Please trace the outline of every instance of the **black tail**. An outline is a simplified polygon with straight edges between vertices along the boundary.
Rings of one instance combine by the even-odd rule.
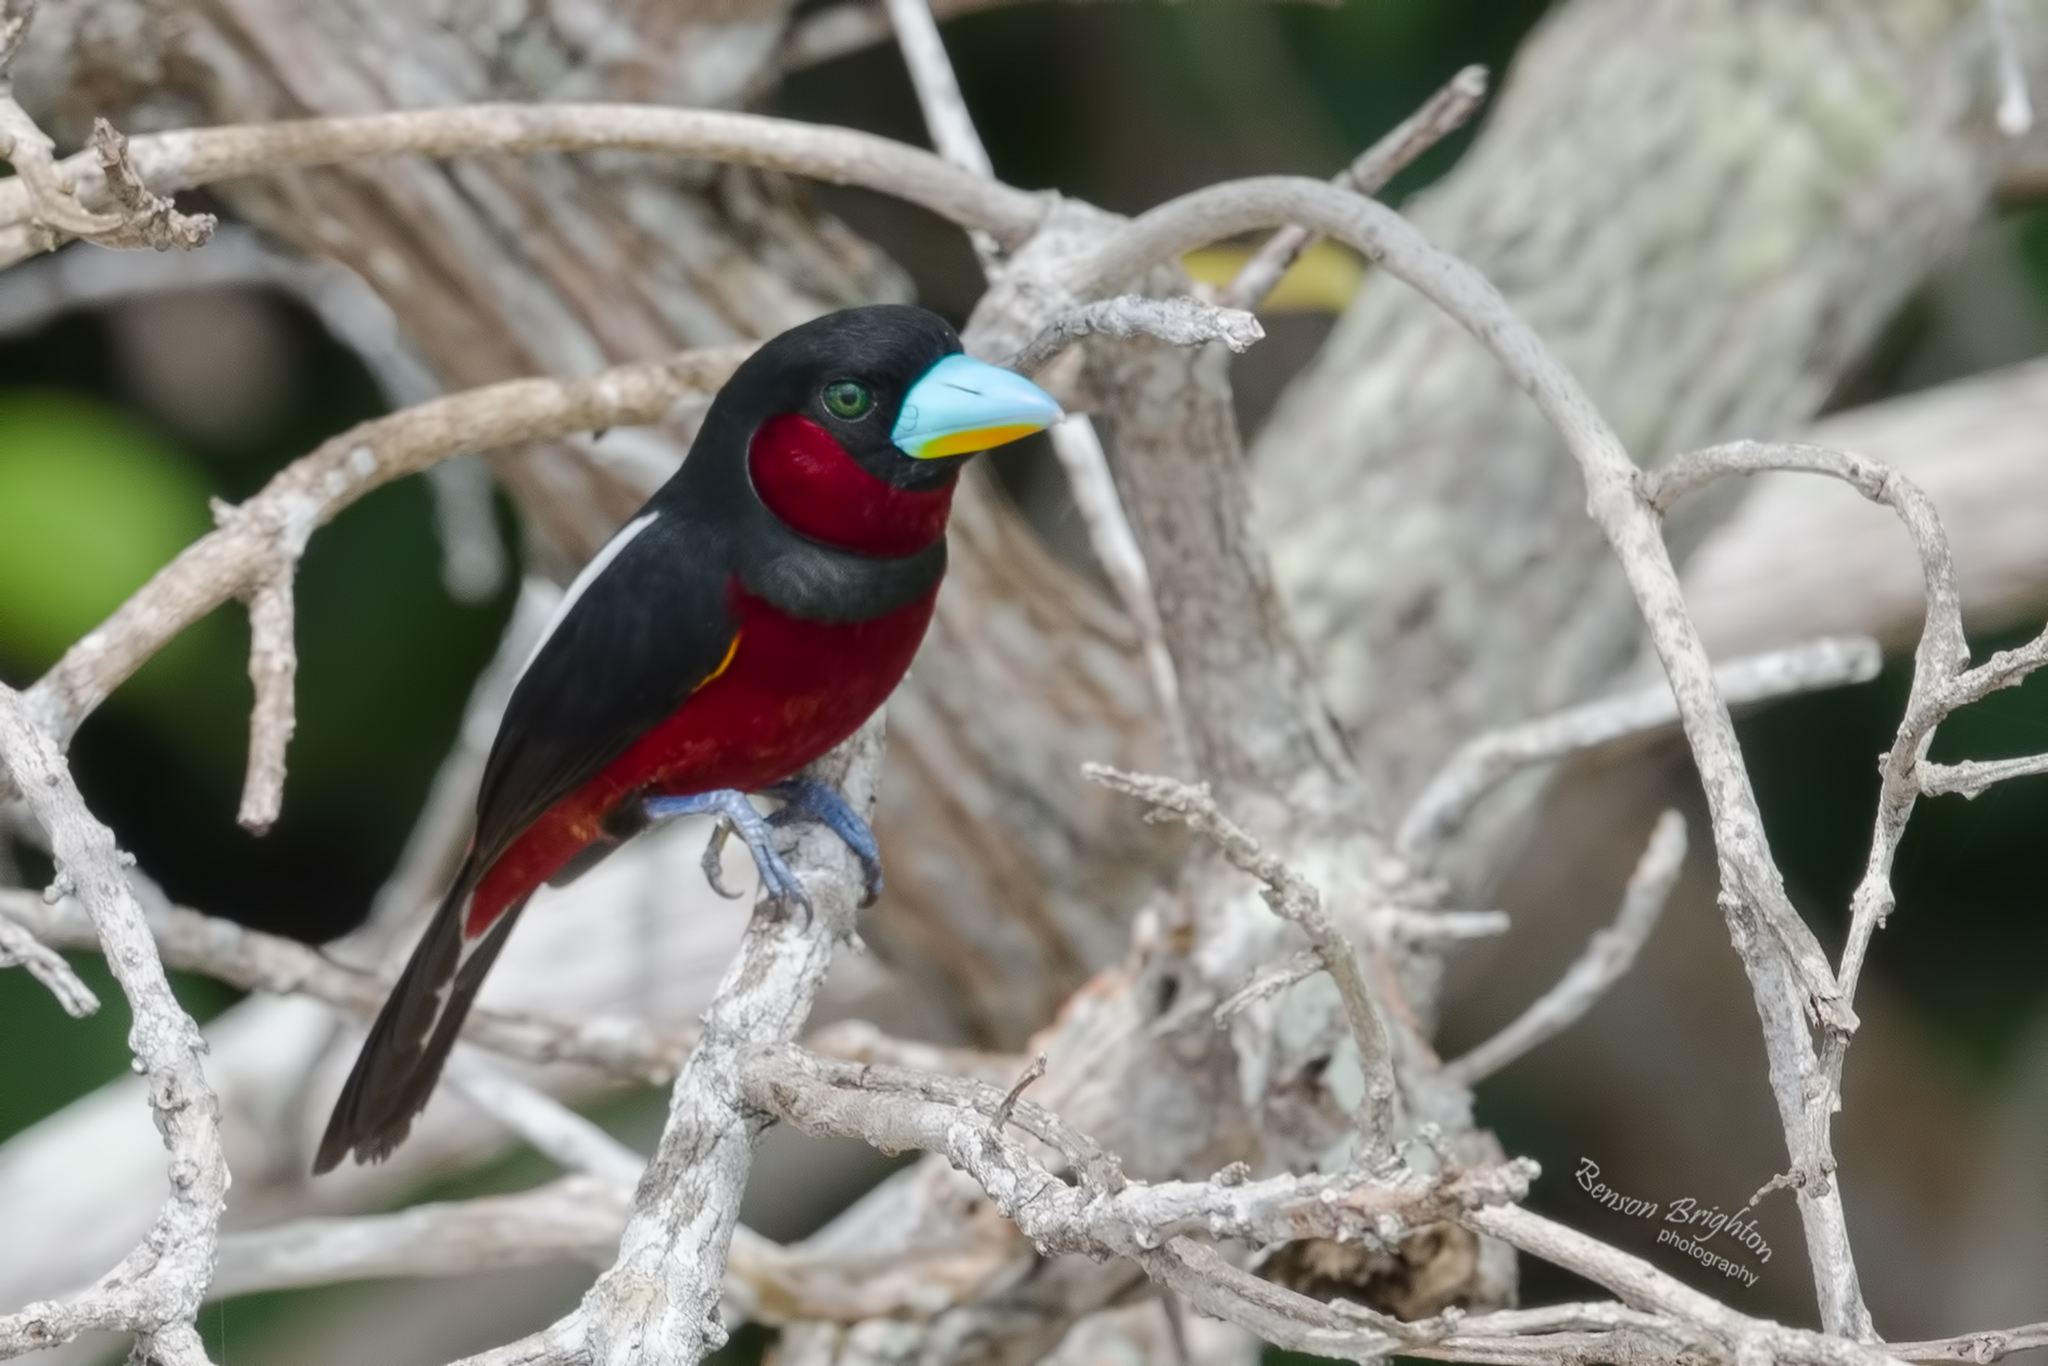
[[[407,1135],[416,1116],[425,1106],[483,980],[525,904],[523,898],[507,910],[480,940],[465,948],[461,926],[478,872],[465,864],[372,1027],[334,1109],[312,1168],[316,1175],[333,1169],[352,1149],[359,1162],[382,1161]]]

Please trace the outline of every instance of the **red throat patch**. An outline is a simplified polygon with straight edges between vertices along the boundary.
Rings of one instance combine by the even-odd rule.
[[[901,557],[921,550],[943,536],[957,479],[925,492],[898,489],[864,469],[819,425],[799,415],[780,415],[762,424],[750,444],[748,462],[752,482],[763,503],[784,523],[803,536],[842,549],[879,557]]]

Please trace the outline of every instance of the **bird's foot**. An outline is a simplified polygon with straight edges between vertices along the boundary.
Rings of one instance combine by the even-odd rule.
[[[731,897],[720,876],[718,858],[727,830],[735,831],[747,845],[761,875],[764,891],[772,900],[801,907],[808,918],[813,908],[803,885],[772,845],[772,829],[768,819],[761,815],[742,792],[731,788],[681,796],[653,796],[644,799],[643,806],[650,819],[661,820],[692,814],[714,814],[721,820],[705,853],[704,866],[707,878],[718,893]]]
[[[817,820],[837,834],[859,861],[863,871],[865,891],[861,906],[872,905],[883,892],[884,881],[878,844],[871,827],[833,786],[813,779],[793,778],[768,788],[768,794],[780,798],[785,804],[767,818],[771,825],[780,826],[804,818]]]

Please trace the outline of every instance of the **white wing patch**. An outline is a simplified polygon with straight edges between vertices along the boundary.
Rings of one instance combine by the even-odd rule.
[[[580,571],[560,600],[519,670],[519,678],[523,676],[583,594],[637,536],[658,519],[659,512],[648,512],[630,522],[620,529]]]

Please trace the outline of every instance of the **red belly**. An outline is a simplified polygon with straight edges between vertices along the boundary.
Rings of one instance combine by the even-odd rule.
[[[647,792],[683,795],[728,788],[754,792],[787,778],[852,734],[887,698],[905,674],[930,622],[937,591],[882,618],[832,625],[796,620],[734,586],[734,603],[741,630],[729,665],[595,777],[550,808],[497,859],[478,884],[465,925],[467,936],[481,935],[506,909],[556,874],[577,853],[600,836],[605,816],[627,796]]]

